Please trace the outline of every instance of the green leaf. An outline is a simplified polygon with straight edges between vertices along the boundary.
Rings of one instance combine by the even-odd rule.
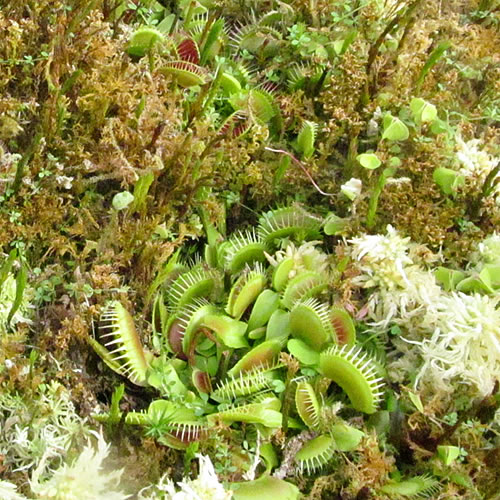
[[[220,38],[224,28],[224,19],[219,17],[212,25],[208,31],[205,42],[201,51],[200,60],[200,65],[205,65],[207,61],[213,55],[213,50],[216,43]]]
[[[318,127],[316,123],[306,120],[303,124],[297,138],[297,150],[303,154],[304,158],[310,158],[315,151],[314,144],[316,136],[316,132]]]
[[[381,139],[387,139],[393,141],[400,141],[408,139],[409,135],[409,131],[407,127],[400,119],[393,116],[389,114],[384,117],[384,131]]]
[[[299,339],[290,339],[287,345],[288,351],[299,360],[302,364],[311,366],[312,365],[317,365],[319,362],[319,353],[304,342]]]
[[[233,500],[254,500],[257,498],[260,500],[274,500],[278,499],[285,500],[298,500],[301,496],[299,489],[293,484],[271,476],[265,475],[256,480],[239,483],[230,483],[230,488],[234,491]]]
[[[379,167],[382,163],[378,157],[373,153],[362,153],[364,154],[359,154],[356,158],[360,165],[367,169],[372,170],[373,170]]]
[[[333,213],[330,213],[325,221],[323,229],[326,235],[341,235],[345,231],[349,224],[349,220],[345,218],[342,218]]]
[[[433,122],[437,117],[437,109],[434,105],[429,103],[423,99],[419,98],[413,98],[410,104],[410,108],[415,121],[424,123],[427,122]]]
[[[402,163],[400,158],[395,156],[389,159],[388,165],[391,167],[397,167],[401,166]]]
[[[154,175],[151,171],[146,174],[142,175],[136,183],[134,187],[133,200],[132,210],[140,210],[143,206],[145,202],[150,187],[154,180]]]
[[[490,293],[494,293],[494,290],[489,286],[488,282],[489,280],[487,274],[483,274],[483,277],[477,276],[479,275],[470,276],[460,281],[456,287],[456,290],[465,293],[479,293],[483,292]]]
[[[121,412],[119,406],[119,404],[124,395],[125,389],[125,384],[121,384],[117,387],[116,387],[112,395],[111,404],[109,414],[109,423],[119,423],[121,416]]]
[[[13,248],[9,254],[8,258],[5,261],[0,269],[0,286],[3,284],[7,277],[17,256],[17,250]]]
[[[450,269],[440,266],[434,271],[434,275],[437,280],[442,284],[443,288],[447,291],[455,291],[456,287],[466,276],[465,272]]]
[[[460,174],[456,171],[443,167],[439,167],[434,170],[433,175],[433,179],[443,192],[445,194],[449,195],[455,193],[459,186],[464,185],[465,181],[464,176]]]
[[[27,280],[28,276],[27,268],[24,262],[21,262],[21,267],[16,277],[16,289],[15,298],[12,305],[7,318],[7,324],[9,324],[17,310],[18,310],[22,302],[23,294],[27,284]]]
[[[345,39],[340,39],[333,42],[333,46],[334,50],[337,55],[341,55],[344,44]]]
[[[112,204],[113,208],[118,211],[122,210],[128,207],[134,200],[134,195],[126,190],[122,192],[118,193],[113,197]]]
[[[286,172],[290,166],[291,164],[291,158],[288,156],[282,156],[278,167],[276,170],[274,177],[273,184],[275,188],[282,180]]]
[[[351,426],[344,424],[336,424],[331,427],[331,434],[335,441],[335,448],[341,451],[346,452],[355,450],[358,446],[365,435],[365,433]]]
[[[452,136],[456,133],[453,127],[451,127],[447,121],[436,118],[432,123],[430,126],[430,129],[432,133],[437,135],[439,134],[446,133],[450,136]]]
[[[479,274],[479,276],[483,282],[488,284],[491,288],[496,290],[500,288],[500,265],[496,264],[486,264],[483,268]]]
[[[343,41],[343,44],[341,48],[340,55],[344,54],[357,37],[358,31],[354,29],[349,32],[348,33],[346,37]]]
[[[409,392],[408,394],[409,398],[419,412],[423,413],[424,412],[424,408],[419,395],[412,392]]]
[[[241,90],[241,85],[239,81],[232,75],[226,72],[222,72],[220,79],[220,84],[223,90],[227,95],[231,95],[239,93]]]
[[[456,446],[444,445],[439,445],[437,448],[437,455],[444,464],[444,465],[448,466],[457,459],[460,455],[460,448]]]
[[[126,50],[128,54],[132,56],[141,57],[148,53],[155,44],[163,39],[163,34],[156,29],[149,27],[141,27],[133,33]]]
[[[437,48],[433,50],[423,67],[416,82],[416,87],[418,93],[421,86],[426,76],[443,55],[446,51],[451,46],[451,42],[447,41],[440,43]]]

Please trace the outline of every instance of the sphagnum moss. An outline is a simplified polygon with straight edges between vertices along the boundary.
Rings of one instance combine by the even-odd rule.
[[[213,221],[224,219],[226,208],[232,232],[245,231],[255,220],[253,213],[296,199],[316,206],[322,215],[331,208],[342,218],[342,228],[334,237],[359,238],[366,230],[367,213],[379,173],[369,173],[355,160],[361,153],[376,154],[385,170],[390,162],[400,165],[380,194],[370,232],[381,234],[388,223],[417,243],[425,243],[444,258],[443,267],[465,272],[470,285],[482,270],[468,265],[469,253],[498,226],[500,212],[492,194],[483,194],[484,171],[472,172],[464,185],[445,195],[432,179],[437,167],[459,170],[460,140],[495,159],[498,80],[494,49],[498,46],[498,16],[490,2],[344,2],[272,2],[264,13],[258,2],[216,2],[207,9],[207,2],[142,2],[133,7],[125,2],[21,1],[3,4],[0,20],[3,35],[0,53],[0,242],[6,255],[15,247],[25,262],[29,283],[35,289],[32,322],[12,324],[1,341],[7,363],[0,376],[8,391],[28,392],[46,377],[62,379],[85,414],[112,391],[110,377],[94,377],[100,370],[81,341],[109,297],[120,300],[135,316],[141,342],[154,327],[144,320],[153,304],[146,297],[154,278],[173,252],[203,235],[196,208],[201,202]],[[435,263],[426,260],[404,268],[407,286],[363,288],[355,277],[368,269],[340,257],[320,301],[329,296],[357,316],[356,335],[380,366],[385,344],[397,400],[399,383],[412,384],[408,377],[421,362],[419,347],[404,340],[431,342],[422,332],[418,304],[430,314],[428,297],[442,297],[429,275]],[[409,416],[412,406],[403,397],[395,407],[391,398],[376,414],[378,438],[363,440],[355,467],[337,467],[329,487],[318,478],[316,492],[324,488],[362,495],[383,485],[390,470],[390,454],[380,457],[388,441],[419,476],[432,469],[422,465],[435,450],[425,434],[451,440],[438,419],[468,419],[460,393],[474,401],[474,383],[466,387],[447,381],[458,398],[445,408],[429,407],[424,390],[419,393],[433,420],[417,419],[407,438],[426,453],[408,446],[406,438],[379,424],[387,417]],[[495,466],[494,453],[480,452],[492,446],[487,433],[473,423],[470,431],[461,426],[455,431],[469,454],[453,465],[432,468],[447,483],[438,495],[490,493],[496,485],[488,474]],[[240,320],[212,313],[199,339],[205,349],[183,355],[189,360],[210,359],[214,345],[232,345],[221,354],[219,378],[236,362],[235,356],[267,336],[266,324],[241,333],[248,319],[246,311]],[[325,393],[304,366],[294,375],[269,376],[274,394],[284,395],[285,428],[294,429],[293,390],[294,376],[304,376],[327,405],[342,392],[332,384]],[[275,349],[289,349],[306,364],[317,358],[298,337],[276,348],[288,311],[279,311],[267,320],[273,348],[249,357],[248,366],[257,366],[262,358],[274,361]],[[219,423],[214,448],[226,441],[228,458],[216,464],[231,475],[248,466],[239,451],[244,437],[238,424]],[[286,285],[288,273],[301,272],[314,260],[313,271],[323,273],[325,267],[303,248],[297,254],[288,244],[283,265],[265,286]],[[387,112],[401,121],[410,133],[406,141],[381,140]],[[415,123],[410,107],[415,97],[436,106],[437,116],[433,123]],[[114,214],[111,199],[121,191],[136,200],[126,209]],[[221,304],[229,285],[219,274],[209,300]],[[146,441],[134,450],[152,464],[160,448]],[[156,370],[170,375],[149,380],[164,391],[173,383],[174,366]],[[208,364],[194,373],[193,392],[206,390]],[[234,247],[228,274],[233,275],[247,258]],[[354,201],[344,195],[342,189],[353,178],[362,182]],[[300,154],[303,169],[265,148]],[[148,404],[146,391],[126,400],[134,411]],[[313,142],[300,132],[303,123],[317,124]],[[497,433],[487,411],[481,408],[482,424]],[[144,32],[155,33],[154,43],[138,40]],[[168,458],[158,468],[170,467],[175,455],[167,451]],[[128,54],[133,44],[142,46],[142,53]],[[462,302],[497,300],[468,296]],[[325,200],[310,179],[324,192],[336,195]],[[207,188],[217,195],[210,199],[199,193]],[[385,267],[374,263],[373,278]],[[473,477],[474,485],[456,476]],[[187,302],[191,293],[180,287]],[[173,350],[182,351],[182,338]],[[190,79],[202,86],[186,86]],[[273,441],[285,439],[278,431]]]

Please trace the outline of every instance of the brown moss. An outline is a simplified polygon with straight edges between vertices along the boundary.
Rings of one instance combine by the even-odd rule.
[[[394,458],[381,451],[376,436],[372,432],[362,443],[355,461],[346,460],[342,468],[336,473],[341,477],[350,478],[349,485],[344,491],[357,494],[361,487],[375,488],[380,486],[386,481],[389,474],[394,469]]]

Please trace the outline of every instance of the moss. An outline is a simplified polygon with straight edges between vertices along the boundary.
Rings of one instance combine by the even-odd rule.
[[[355,161],[358,154],[374,150],[385,168],[395,155],[402,163],[381,193],[372,233],[380,233],[391,223],[400,233],[440,254],[450,267],[465,268],[477,243],[500,226],[500,208],[493,196],[481,196],[485,176],[471,175],[453,195],[444,195],[432,179],[437,166],[458,170],[457,133],[466,142],[477,138],[487,154],[497,157],[499,70],[494,51],[499,44],[499,15],[482,0],[422,2],[411,13],[405,9],[415,2],[405,2],[400,11],[385,2],[333,2],[325,0],[201,2],[210,6],[208,20],[225,19],[225,31],[202,62],[208,84],[185,90],[161,67],[177,58],[175,46],[181,32],[200,41],[204,32],[189,31],[187,2],[140,2],[134,10],[124,1],[22,0],[5,4],[0,13],[0,248],[5,255],[17,247],[26,263],[35,306],[32,325],[21,323],[1,334],[0,381],[9,393],[16,390],[29,396],[39,383],[54,377],[66,385],[81,415],[88,415],[99,400],[109,403],[115,378],[106,377],[83,340],[89,334],[106,299],[120,297],[139,318],[145,339],[151,331],[148,289],[173,252],[194,241],[204,242],[198,208],[202,205],[212,221],[226,219],[231,232],[256,222],[256,213],[298,199],[322,214],[332,211],[349,220],[343,237],[357,237],[366,232],[366,215],[379,172],[368,172]],[[378,488],[376,472],[385,478],[391,471],[391,451],[371,437],[355,463],[345,463],[333,477],[337,488],[362,497],[364,480],[369,488]],[[482,495],[493,494],[493,472],[498,463],[489,438],[476,424],[459,429],[470,456],[455,468],[470,477]],[[127,466],[138,471],[136,484],[181,468],[179,455],[132,436],[124,445]],[[132,58],[125,52],[131,33],[152,14],[161,21],[160,3],[177,15],[177,24],[164,46],[157,44],[144,58]],[[271,88],[272,120],[254,120],[244,135],[220,134],[220,126],[233,110],[231,102],[247,103],[249,89]],[[302,169],[266,147],[292,152],[301,126],[305,120],[318,124],[314,153],[301,163],[320,188],[333,196],[320,195]],[[362,317],[369,295],[354,285],[358,271],[347,261],[330,284],[341,301]],[[267,22],[262,50],[236,50],[228,37],[239,23],[250,28]],[[417,126],[407,108],[412,97],[420,97],[435,105],[444,130],[434,133],[431,125]],[[140,206],[117,212],[111,207],[114,195],[123,191],[133,192],[142,176],[152,174],[154,178]],[[230,99],[210,85],[219,63],[234,76],[241,75],[242,97]],[[379,140],[385,111],[401,118],[410,129],[410,139],[396,143]],[[439,438],[439,425],[421,416],[406,414],[423,435]],[[328,495],[328,472],[300,485],[314,495]],[[361,194],[353,203],[341,194],[339,187],[354,176],[362,181]],[[448,40],[452,45],[416,85],[435,48]],[[422,437],[414,459],[420,464],[426,462],[430,444]],[[232,451],[238,438],[220,432],[211,446],[215,452],[219,438]],[[150,394],[143,394],[124,403],[133,409],[143,407]],[[440,419],[454,408],[452,403],[444,409],[429,405],[428,411]],[[440,496],[468,493],[449,481]],[[329,242],[342,259],[345,249],[333,235]],[[405,14],[392,30],[391,21],[405,10]],[[33,366],[29,353],[40,353]],[[348,48],[341,42],[354,35]],[[301,78],[292,79],[294,67]],[[493,10],[483,15],[478,8]],[[15,365],[4,368],[7,359]]]

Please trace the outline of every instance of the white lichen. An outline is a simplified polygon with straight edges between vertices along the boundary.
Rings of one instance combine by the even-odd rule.
[[[0,393],[0,455],[3,455],[3,465],[9,467],[12,471],[29,470],[38,467],[43,458],[48,467],[47,471],[61,464],[66,454],[71,448],[75,441],[88,434],[88,429],[84,420],[77,415],[68,391],[60,384],[54,381],[49,384],[42,384],[38,387],[38,391],[31,399],[25,399],[19,395],[6,392]]]
[[[394,323],[407,327],[413,327],[428,306],[440,295],[441,291],[435,280],[433,274],[422,266],[420,257],[421,247],[410,242],[410,238],[403,238],[390,224],[387,228],[387,235],[366,235],[350,240],[348,251],[350,255],[355,262],[355,266],[359,274],[351,280],[353,284],[365,288],[372,290],[366,306],[367,313],[372,327],[380,331],[387,329],[390,323]]]
[[[17,493],[17,486],[14,484],[7,481],[0,480],[0,498],[3,500],[27,500],[26,497]]]
[[[473,139],[466,142],[460,136],[456,136],[456,157],[460,165],[460,173],[467,177],[474,175],[485,178],[497,164],[499,160],[498,158],[494,158],[485,151],[479,148],[481,141],[478,139]]]
[[[413,375],[421,364],[415,384],[425,382],[429,387],[453,392],[455,383],[467,384],[479,396],[485,396],[490,393],[500,376],[500,311],[497,307],[500,297],[494,297],[447,292],[437,285],[434,275],[422,265],[418,248],[407,239],[402,237],[389,225],[387,235],[368,235],[352,239],[349,250],[359,274],[352,279],[352,283],[371,291],[366,307],[369,328],[384,336],[391,325],[401,326],[402,337],[393,339],[394,352],[387,367],[394,381]],[[477,261],[495,261],[498,247],[498,237],[494,235],[479,245]]]
[[[451,293],[443,294],[433,310],[428,310],[422,326],[432,332],[431,336],[418,343],[424,363],[417,378],[417,383],[420,379],[431,380],[433,385],[450,391],[452,382],[456,380],[469,384],[483,397],[491,393],[496,381],[500,379],[500,311],[498,307],[500,297],[482,296],[478,294]]]
[[[473,139],[465,142],[459,134],[456,138],[456,156],[459,166],[459,173],[466,177],[470,178],[473,183],[477,185],[482,185],[489,174],[497,165],[500,159],[494,157],[487,153],[484,149],[480,149],[481,141],[478,139]],[[493,194],[498,204],[500,201],[500,185],[497,186]]]
[[[219,481],[209,457],[198,454],[199,464],[199,474],[196,479],[192,479],[185,478],[180,482],[175,485],[167,476],[163,476],[157,484],[146,488],[140,491],[137,499],[142,500],[226,500],[232,499],[232,492],[226,490]]]
[[[48,480],[40,480],[46,467],[43,460],[34,472],[30,484],[31,488],[37,499],[44,500],[125,500],[131,497],[118,490],[123,470],[111,470],[107,471],[104,463],[109,453],[109,446],[105,441],[101,434],[93,433],[97,438],[97,449],[89,443],[71,465],[65,464],[58,468]]]

